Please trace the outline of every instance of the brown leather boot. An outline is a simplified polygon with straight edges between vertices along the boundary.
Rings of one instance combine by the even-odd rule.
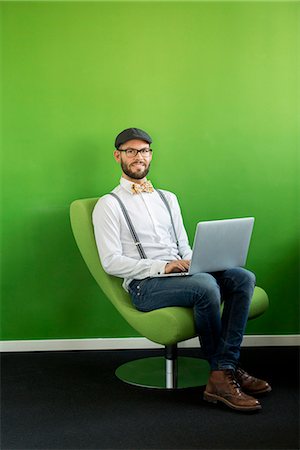
[[[260,403],[254,398],[243,393],[234,375],[234,370],[220,370],[218,371],[212,371],[205,390],[204,395],[204,400],[214,403],[221,402],[233,409],[241,411],[252,411],[261,409]]]
[[[242,368],[238,367],[235,372],[235,376],[237,381],[244,392],[251,395],[255,395],[269,392],[272,390],[270,385],[265,381],[257,378],[250,375],[245,371]]]

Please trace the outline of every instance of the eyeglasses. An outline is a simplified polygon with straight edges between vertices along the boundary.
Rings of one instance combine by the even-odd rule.
[[[144,157],[150,157],[151,153],[152,153],[152,149],[148,148],[143,148],[139,150],[133,148],[129,148],[127,149],[118,149],[118,151],[125,152],[127,157],[131,158],[135,157],[139,152]]]

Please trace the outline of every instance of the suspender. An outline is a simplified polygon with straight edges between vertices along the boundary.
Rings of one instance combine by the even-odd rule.
[[[132,222],[125,206],[121,199],[115,194],[115,193],[111,192],[109,194],[113,196],[118,201],[132,237],[140,255],[141,259],[147,259],[147,257],[140,241],[137,234]],[[173,230],[173,231],[178,249],[179,251],[179,243],[175,228],[170,206],[165,196],[162,191],[156,189],[167,209],[169,213]]]
[[[112,193],[109,194],[116,198],[119,203],[125,219],[129,228],[130,232],[140,255],[141,259],[147,259],[147,258],[141,243],[140,242],[137,234],[124,204],[120,198],[114,193],[110,192]]]
[[[179,243],[173,219],[170,206],[165,196],[162,191],[161,191],[157,189],[156,190],[160,196],[162,200],[167,208],[170,216],[172,226],[175,239],[178,249],[179,251]]]

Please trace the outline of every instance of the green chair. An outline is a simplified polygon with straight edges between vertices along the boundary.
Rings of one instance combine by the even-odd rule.
[[[144,358],[124,364],[117,369],[116,373],[117,377],[129,383],[149,387],[170,388],[198,386],[206,384],[209,372],[209,366],[206,360],[198,358],[177,357],[177,343],[192,338],[196,336],[192,309],[183,307],[171,307],[163,308],[149,312],[140,312],[133,306],[130,296],[123,288],[121,279],[107,274],[101,265],[94,236],[92,220],[92,212],[98,198],[79,199],[72,203],[70,209],[71,224],[74,236],[80,251],[91,273],[107,297],[123,317],[136,331],[150,340],[165,347],[165,355],[161,357]],[[250,308],[249,319],[253,319],[264,313],[268,306],[268,297],[263,289],[256,286]]]

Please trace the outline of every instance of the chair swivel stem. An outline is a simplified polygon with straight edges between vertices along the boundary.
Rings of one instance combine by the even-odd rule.
[[[173,389],[177,388],[177,345],[175,344],[173,345],[165,346],[165,350],[166,372],[166,388],[169,389]]]

